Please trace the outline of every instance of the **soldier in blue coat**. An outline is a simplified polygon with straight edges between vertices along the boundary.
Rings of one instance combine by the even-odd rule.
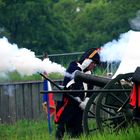
[[[81,103],[80,104],[74,100],[70,98],[65,94],[64,93],[62,101],[58,101],[56,106],[56,110],[55,123],[57,124],[56,137],[57,140],[61,140],[63,138],[65,130],[71,137],[77,137],[81,135],[83,131],[82,126],[82,121],[83,111],[86,104],[88,100],[90,95],[86,94],[86,96],[84,92],[82,93],[68,93],[71,94],[77,101],[78,99]],[[96,65],[100,63],[99,49],[97,49],[91,48],[84,53],[79,60],[80,61],[74,61],[70,63],[66,71],[67,73],[72,74],[76,71],[78,70],[84,73],[91,73],[91,71]],[[92,89],[93,87],[92,85],[88,84],[88,85],[82,82],[75,82],[73,78],[72,80],[72,77],[65,75],[64,79],[63,84],[65,90],[77,90]]]

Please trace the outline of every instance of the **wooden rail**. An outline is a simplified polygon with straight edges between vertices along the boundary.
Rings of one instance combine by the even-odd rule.
[[[42,109],[42,94],[40,94],[40,91],[43,90],[43,81],[31,81],[29,82],[22,82],[8,83],[0,84],[0,123],[13,123],[17,121],[17,120],[28,119],[28,120],[32,119],[36,120],[38,119],[42,119],[46,117]]]

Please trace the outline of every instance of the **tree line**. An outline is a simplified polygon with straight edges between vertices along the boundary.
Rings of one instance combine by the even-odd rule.
[[[139,10],[140,0],[0,0],[0,38],[4,36],[8,38],[9,42],[17,44],[19,48],[23,48],[22,47],[30,49],[38,55],[48,51],[48,54],[59,53],[68,53],[76,51],[84,51],[89,48],[93,47],[96,48],[101,46],[109,41],[113,39],[117,39],[121,33],[127,32],[131,27],[129,21],[136,16],[136,12]]]

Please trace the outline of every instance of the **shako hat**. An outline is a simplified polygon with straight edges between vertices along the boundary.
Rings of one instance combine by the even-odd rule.
[[[80,57],[79,62],[81,64],[85,61],[83,60],[89,59],[96,63],[96,64],[100,64],[100,58],[99,53],[98,53],[100,49],[90,48],[92,49],[89,49]]]

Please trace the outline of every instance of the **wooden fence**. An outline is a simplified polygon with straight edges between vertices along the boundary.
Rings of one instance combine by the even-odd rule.
[[[26,82],[10,83],[0,84],[0,123],[13,123],[17,121],[17,120],[26,119],[30,120],[31,119],[37,120],[38,119],[42,119],[46,116],[45,115],[42,109],[42,94],[40,94],[40,91],[43,90],[43,81],[39,81],[35,82]]]

